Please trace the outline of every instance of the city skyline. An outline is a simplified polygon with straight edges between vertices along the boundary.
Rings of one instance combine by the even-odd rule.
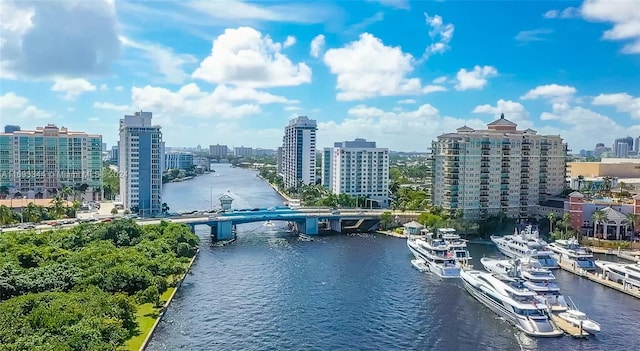
[[[119,119],[125,114],[148,110],[163,128],[164,140],[173,145],[249,145],[256,148],[275,148],[281,143],[282,127],[299,114],[318,121],[318,148],[329,147],[334,141],[364,138],[376,141],[392,150],[426,152],[432,140],[465,125],[479,129],[503,113],[521,129],[532,128],[545,135],[561,134],[572,150],[589,149],[598,141],[606,144],[622,135],[640,136],[640,33],[632,30],[640,21],[640,2],[601,0],[554,2],[438,2],[380,1],[300,4],[233,2],[154,3],[154,7],[138,2],[103,0],[63,7],[51,2],[3,2],[0,34],[0,124],[16,124],[27,130],[49,124],[100,134],[110,147],[117,141]],[[73,19],[76,32],[59,25]],[[43,46],[42,42],[66,42],[66,46]],[[45,51],[29,50],[37,45]]]

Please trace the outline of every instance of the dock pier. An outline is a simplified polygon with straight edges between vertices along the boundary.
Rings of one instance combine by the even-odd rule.
[[[623,284],[610,280],[602,274],[591,272],[575,267],[572,265],[565,262],[558,262],[561,269],[574,274],[588,279],[594,282],[611,288],[636,298],[640,298],[640,289],[634,287],[628,284]]]

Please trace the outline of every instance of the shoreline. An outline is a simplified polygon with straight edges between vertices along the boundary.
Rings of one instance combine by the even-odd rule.
[[[282,198],[288,202],[289,202],[293,199],[287,195],[266,179],[261,176],[258,173],[257,176],[270,186],[273,190],[277,192]]]
[[[198,248],[191,260],[185,272],[176,285],[174,290],[171,294],[167,300],[163,305],[155,321],[144,340],[139,349],[139,351],[144,351],[147,347],[166,311],[179,289],[189,273],[195,261],[199,254],[200,249]]]

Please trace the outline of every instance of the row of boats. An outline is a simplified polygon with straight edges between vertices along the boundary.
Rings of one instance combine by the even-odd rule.
[[[538,337],[549,337],[560,336],[565,333],[557,326],[561,319],[563,325],[571,325],[579,330],[579,334],[597,334],[601,326],[576,308],[571,299],[563,296],[551,270],[559,268],[558,261],[566,262],[586,270],[592,270],[601,265],[589,252],[579,246],[575,240],[560,240],[548,245],[531,226],[526,226],[522,231],[502,237],[491,236],[491,239],[508,260],[483,257],[480,261],[486,271],[475,270],[469,263],[471,257],[464,241],[450,228],[438,229],[434,235],[427,232],[424,236],[407,238],[407,244],[415,259],[411,263],[418,269],[424,271],[428,270],[443,278],[461,278],[466,290],[476,299],[528,335]]]

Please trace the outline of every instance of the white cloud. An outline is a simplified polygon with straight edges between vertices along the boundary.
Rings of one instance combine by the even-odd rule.
[[[90,75],[100,75],[109,73],[111,63],[119,57],[120,45],[117,34],[118,26],[114,4],[111,0],[92,1],[68,0],[62,5],[57,1],[2,1],[0,16],[0,30],[2,37],[0,64],[1,76],[5,78],[34,77],[80,77]]]
[[[548,85],[542,85],[528,91],[527,93],[520,97],[523,100],[531,100],[541,98],[547,99],[552,102],[561,103],[570,101],[573,97],[573,96],[577,91],[575,87],[564,85],[563,86],[556,84],[550,84]]]
[[[117,105],[112,103],[106,102],[94,102],[93,107],[98,109],[102,109],[118,111],[123,112],[127,111],[131,111],[133,110],[130,106],[126,105]]]
[[[171,125],[173,121],[182,118],[236,118],[259,113],[261,104],[272,104],[276,103],[291,104],[297,104],[297,100],[290,100],[284,97],[248,88],[234,88],[223,85],[219,85],[211,92],[202,91],[194,82],[183,86],[179,90],[174,91],[161,87],[146,86],[141,88],[137,87],[132,87],[132,106],[139,109],[152,111]]]
[[[416,100],[412,99],[404,99],[399,101],[398,100],[398,104],[415,104],[416,102]]]
[[[580,9],[573,7],[569,7],[562,10],[550,10],[544,13],[543,17],[548,18],[560,18],[564,19],[571,18],[575,18],[580,16]]]
[[[19,96],[12,92],[8,92],[3,95],[0,95],[0,115],[8,124],[11,121],[16,121],[13,123],[18,123],[23,121],[26,119],[44,119],[52,117],[52,114],[44,110],[42,110],[33,105],[29,105],[29,100],[23,96]]]
[[[284,111],[298,111],[302,109],[298,106],[285,106],[284,109]]]
[[[487,104],[483,105],[479,105],[474,108],[472,112],[480,114],[490,114],[497,118],[504,112],[505,117],[513,122],[518,124],[520,129],[525,129],[533,126],[528,118],[529,114],[522,104],[509,100],[499,99],[495,106]]]
[[[605,22],[613,23],[613,28],[604,32],[603,38],[607,40],[622,40],[628,43],[622,48],[622,52],[628,54],[640,54],[640,2],[636,0],[585,0],[581,8],[581,13],[583,18],[590,21]]]
[[[84,79],[60,79],[55,81],[54,85],[51,87],[51,91],[65,93],[64,98],[68,100],[74,100],[80,95],[85,92],[94,91],[96,90],[96,86]]]
[[[325,45],[325,36],[321,34],[315,37],[311,42],[310,47],[310,55],[314,57],[319,57],[320,53],[323,49]]]
[[[595,97],[592,102],[593,105],[608,105],[615,106],[618,112],[626,112],[630,113],[631,117],[636,119],[640,119],[640,97],[634,97],[626,93],[618,93],[614,94],[601,94]]]
[[[138,42],[125,37],[120,37],[122,44],[126,47],[142,51],[144,57],[155,65],[155,69],[163,76],[165,81],[169,83],[182,83],[190,76],[185,71],[183,66],[198,62],[193,55],[187,54],[177,54],[173,52],[173,49],[165,47],[161,45],[148,43]]]
[[[318,140],[327,146],[334,141],[347,140],[352,140],[357,137],[365,137],[369,140],[376,141],[379,147],[388,147],[394,150],[426,152],[432,140],[442,133],[450,132],[464,125],[474,128],[485,128],[485,123],[477,119],[463,119],[441,116],[436,108],[429,104],[425,104],[412,111],[389,112],[381,109],[364,105],[358,105],[348,110],[348,117],[343,121],[319,122],[318,127]],[[367,126],[365,135],[363,135],[363,126]]]
[[[429,35],[434,42],[428,46],[425,52],[425,57],[438,53],[443,53],[449,49],[449,43],[452,39],[455,27],[450,23],[445,24],[441,16],[437,15],[430,17],[425,11],[424,15],[427,24],[430,28]]]
[[[108,91],[109,89],[108,85],[106,84],[101,84],[99,88],[102,91]]]
[[[283,47],[286,48],[290,47],[296,44],[297,41],[295,37],[293,36],[287,36],[287,37],[284,43],[283,42]]]
[[[201,62],[200,67],[193,72],[192,77],[204,80],[211,83],[226,84],[256,88],[260,87],[295,86],[311,82],[311,69],[304,63],[295,64],[285,55],[281,53],[282,45],[273,41],[268,35],[264,35],[255,29],[247,27],[241,27],[236,29],[226,29],[224,33],[213,41],[211,54]]]
[[[414,57],[408,53],[404,53],[400,47],[385,46],[380,39],[368,33],[362,33],[357,41],[352,42],[341,48],[328,50],[324,56],[324,61],[332,73],[337,75],[337,83],[336,87],[339,91],[336,98],[341,101],[350,101],[381,96],[415,95],[447,90],[441,86],[423,86],[419,78],[410,78],[406,76],[414,70]]]
[[[117,86],[113,89],[116,91],[121,91],[123,90],[123,86]]]
[[[516,35],[514,39],[519,42],[524,43],[535,41],[543,41],[547,40],[546,35],[553,33],[553,30],[549,29],[541,28],[539,29],[521,31]]]
[[[99,121],[99,118],[97,117],[92,117],[88,118],[88,121],[91,122],[95,122]]]
[[[345,30],[345,34],[359,34],[363,32],[370,26],[376,23],[380,22],[384,20],[384,12],[377,12],[372,16],[362,19],[361,21],[351,25]]]
[[[457,84],[455,85],[455,89],[461,91],[472,89],[482,89],[488,82],[488,78],[494,77],[498,75],[498,72],[496,68],[492,66],[482,66],[476,65],[472,71],[468,71],[464,68],[459,70],[456,75]]]
[[[441,76],[436,78],[431,82],[434,84],[442,84],[446,82],[448,78],[445,76]]]

